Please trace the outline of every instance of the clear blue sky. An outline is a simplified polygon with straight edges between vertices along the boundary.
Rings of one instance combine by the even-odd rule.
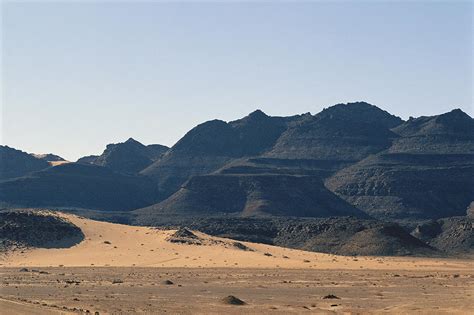
[[[120,142],[132,137],[146,144],[157,143],[172,145],[187,131],[199,123],[212,119],[234,120],[258,108],[270,115],[288,115],[306,112],[316,113],[324,107],[341,102],[365,100],[402,117],[438,114],[458,107],[472,115],[472,57],[472,2],[324,2],[169,3],[163,2],[86,2],[66,3],[54,2],[20,3],[11,1],[2,3],[2,143],[30,152],[53,152],[73,161],[83,155],[101,153],[107,143]]]

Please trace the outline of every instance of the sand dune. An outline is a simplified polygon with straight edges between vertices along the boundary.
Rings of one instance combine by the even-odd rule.
[[[373,269],[436,270],[442,269],[469,270],[474,269],[474,262],[466,260],[402,257],[349,257],[295,250],[262,244],[239,242],[252,250],[240,249],[234,245],[235,241],[228,239],[214,237],[195,231],[195,235],[202,241],[203,245],[195,245],[172,243],[167,240],[176,230],[160,230],[153,228],[131,226],[95,221],[68,214],[60,214],[82,229],[86,239],[79,244],[70,248],[54,249],[42,249],[38,248],[12,252],[3,256],[0,264],[7,267],[20,266],[110,266],[169,267],[219,267],[242,268],[286,268],[309,269]]]

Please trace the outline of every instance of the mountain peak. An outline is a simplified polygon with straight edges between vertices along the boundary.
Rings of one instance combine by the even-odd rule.
[[[265,114],[262,110],[258,109],[254,111],[249,114],[248,117],[253,118],[265,118],[269,116]]]
[[[141,144],[140,142],[136,140],[131,137],[129,139],[124,142],[127,143]]]

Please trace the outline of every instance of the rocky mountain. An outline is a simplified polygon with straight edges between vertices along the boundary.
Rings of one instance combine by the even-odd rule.
[[[458,109],[442,115],[412,119],[393,129],[400,137],[395,140],[393,145],[385,151],[369,157],[334,174],[326,183],[327,187],[353,205],[374,217],[382,219],[402,219],[406,218],[431,219],[465,215],[466,208],[474,198],[474,156],[473,152],[474,140],[474,120]]]
[[[242,157],[258,155],[271,147],[290,122],[298,120],[303,116],[283,117],[273,117],[269,116],[258,110],[241,119],[227,123],[219,120],[208,121],[195,127],[182,138],[160,159],[145,169],[140,173],[151,177],[159,182],[159,189],[164,198],[177,191],[182,184],[192,176],[207,174],[219,169],[227,163]]]
[[[131,210],[153,204],[157,198],[156,185],[149,179],[142,176],[128,175],[115,172],[108,168],[94,165],[85,165],[74,163],[70,163],[48,168],[44,170],[31,173],[27,176],[8,180],[0,181],[0,202],[4,205],[30,207],[54,207],[95,209],[110,211]]]
[[[78,163],[88,164],[92,164],[107,167],[115,171],[130,174],[135,174],[142,170],[160,158],[169,148],[165,146],[155,144],[153,145],[146,146],[131,138],[122,143],[112,144],[107,145],[105,151],[99,156],[90,156],[84,157],[78,160]]]
[[[456,109],[447,113],[435,116],[426,116],[417,118],[413,118],[393,129],[396,134],[401,135],[396,140],[389,150],[389,152],[399,153],[442,154],[474,154],[474,120],[460,109]]]
[[[25,152],[11,148],[7,146],[0,146],[0,180],[5,179],[19,177],[23,176],[29,173],[47,168],[51,165],[48,162],[37,158]]]
[[[221,214],[233,214],[239,216],[269,215],[277,216],[312,217],[347,216],[367,217],[364,213],[350,205],[336,196],[324,187],[322,180],[316,176],[266,175],[228,175],[216,174],[195,176],[185,183],[180,190],[164,201],[150,207],[135,211],[140,216],[176,215],[189,216],[215,216]]]
[[[281,136],[271,150],[264,155],[268,157],[290,159],[340,160],[354,162],[381,151],[391,146],[392,141],[399,136],[389,129],[402,123],[401,119],[386,112],[375,106],[362,102],[357,103],[340,104],[327,108],[318,114],[291,125]]]

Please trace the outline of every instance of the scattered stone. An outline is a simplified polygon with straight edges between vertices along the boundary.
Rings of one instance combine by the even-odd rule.
[[[323,299],[340,299],[338,296],[331,294],[324,296]]]
[[[162,284],[167,285],[173,285],[174,283],[173,282],[169,280],[164,280],[166,281],[162,281]]]
[[[254,251],[254,250],[243,244],[239,242],[233,242],[233,244],[232,245],[237,248],[241,250],[248,251]]]
[[[242,300],[232,295],[230,295],[222,299],[222,301],[224,304],[233,305],[244,305],[247,303]]]
[[[29,269],[25,268],[22,268],[18,271],[21,272],[29,272]]]

